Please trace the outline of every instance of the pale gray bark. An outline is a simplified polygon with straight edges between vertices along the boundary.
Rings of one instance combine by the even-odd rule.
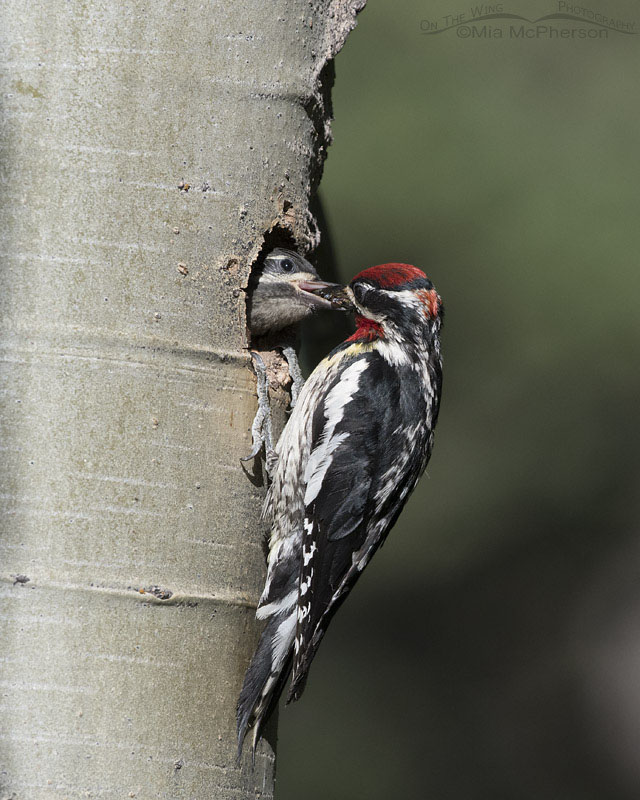
[[[2,23],[2,286],[2,371],[0,597],[0,797],[34,800],[41,798],[237,798],[273,795],[273,746],[262,743],[252,772],[248,756],[235,768],[234,704],[258,631],[253,613],[265,572],[260,513],[264,487],[243,472],[238,459],[250,449],[248,430],[256,407],[255,384],[246,349],[243,285],[268,231],[278,224],[304,250],[318,241],[308,206],[328,142],[325,67],[342,44],[364,0],[173,2],[51,0],[41,3],[7,0]]]

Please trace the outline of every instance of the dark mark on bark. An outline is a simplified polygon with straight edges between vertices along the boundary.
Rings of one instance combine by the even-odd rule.
[[[146,589],[146,592],[152,594],[157,598],[161,600],[167,600],[171,598],[174,593],[169,590],[163,589],[157,586],[151,586]]]

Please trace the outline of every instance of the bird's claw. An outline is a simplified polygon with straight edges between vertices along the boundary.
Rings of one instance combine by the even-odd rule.
[[[265,454],[265,468],[270,478],[277,462],[277,457],[273,444],[273,437],[272,418],[268,390],[268,379],[266,367],[262,358],[257,352],[251,351],[257,383],[258,408],[251,428],[252,438],[252,449],[250,454],[240,459],[243,463],[256,458],[260,453],[264,444]],[[304,381],[295,350],[292,346],[283,347],[283,354],[288,364],[292,382],[290,407],[294,408],[303,385]]]
[[[296,352],[294,348],[290,346],[285,346],[282,350],[284,356],[287,361],[292,382],[291,389],[291,396],[290,407],[294,408],[302,388],[304,384],[304,380],[298,360]]]
[[[254,459],[259,455],[264,444],[265,452],[265,460],[267,472],[270,477],[277,457],[273,445],[272,419],[268,391],[268,382],[266,366],[260,355],[256,351],[251,352],[257,379],[258,408],[251,428],[252,438],[252,451],[248,456],[239,458],[243,462]]]
[[[250,454],[246,456],[240,458],[240,462],[246,462],[251,460],[258,456],[261,450],[263,445],[263,441],[259,438],[254,444],[253,448]]]

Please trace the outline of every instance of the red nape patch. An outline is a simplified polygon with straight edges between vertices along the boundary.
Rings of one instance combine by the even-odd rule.
[[[420,290],[415,293],[423,305],[423,311],[424,315],[427,319],[436,317],[439,310],[440,300],[436,290]]]
[[[345,341],[352,342],[371,342],[375,340],[384,338],[383,328],[379,322],[357,315],[355,316],[356,327],[356,332]]]
[[[394,288],[413,281],[421,279],[427,279],[425,273],[412,265],[399,263],[387,263],[369,268],[356,275],[352,282],[361,279],[368,279],[377,283],[380,288]]]

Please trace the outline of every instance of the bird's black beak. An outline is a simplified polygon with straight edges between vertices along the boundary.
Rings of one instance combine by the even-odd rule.
[[[297,282],[298,289],[306,294],[316,307],[337,310],[341,310],[348,311],[354,308],[352,301],[345,292],[345,287],[339,284],[326,282],[317,280],[305,280]]]

